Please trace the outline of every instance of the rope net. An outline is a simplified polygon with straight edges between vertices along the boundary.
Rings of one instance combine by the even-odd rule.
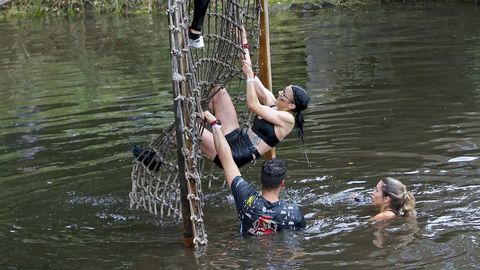
[[[175,122],[162,132],[149,145],[134,161],[131,177],[132,181],[132,189],[129,195],[131,208],[144,209],[155,215],[171,217],[180,221],[182,214],[181,191],[182,178],[186,181],[188,205],[193,231],[193,242],[195,246],[207,244],[207,236],[204,227],[202,206],[203,202],[202,182],[218,179],[218,176],[204,173],[205,163],[212,163],[201,156],[200,146],[203,129],[201,115],[210,100],[222,85],[229,91],[236,108],[245,100],[243,78],[239,63],[239,57],[243,52],[241,41],[241,26],[244,25],[250,42],[250,51],[253,63],[258,62],[258,19],[260,7],[256,0],[211,0],[204,21],[202,32],[205,44],[203,48],[197,49],[188,47],[188,26],[193,16],[194,0],[168,0],[168,11],[171,49],[172,81],[174,90]],[[244,124],[252,117],[244,110],[237,117]],[[232,86],[236,82],[236,87]]]

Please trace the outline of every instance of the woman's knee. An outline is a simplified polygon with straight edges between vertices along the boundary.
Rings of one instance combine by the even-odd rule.
[[[217,153],[214,145],[213,136],[208,130],[204,130],[202,134],[202,140],[200,145],[201,151],[209,158],[207,159],[213,160]]]
[[[220,101],[218,100],[230,99],[232,99],[231,98],[227,90],[223,87],[220,88],[213,91],[216,91],[215,95],[213,96],[212,100],[214,103]]]
[[[228,92],[224,87],[220,87],[220,88],[213,89],[214,93],[213,97],[211,98],[209,104],[208,102],[208,107],[209,111],[215,114],[216,109],[220,104],[220,106],[225,105],[227,101],[231,102],[231,98]]]

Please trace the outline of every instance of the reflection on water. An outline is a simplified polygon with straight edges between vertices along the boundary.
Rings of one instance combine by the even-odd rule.
[[[416,220],[416,218],[412,217],[402,218],[389,222],[380,222],[373,224],[374,229],[375,228],[373,244],[380,248],[393,249],[397,249],[405,247],[409,244],[413,242],[418,236],[415,235],[420,229]]]
[[[305,232],[263,237],[242,237],[229,191],[216,182],[206,192],[205,214],[209,245],[196,251],[181,248],[180,224],[129,208],[131,144],[147,142],[173,119],[166,17],[135,16],[126,18],[103,16],[71,19],[13,20],[0,21],[0,128],[0,254],[0,268],[96,269],[221,268],[326,269],[339,268],[473,268],[479,265],[480,195],[479,169],[480,161],[480,49],[479,10],[469,7],[388,7],[373,10],[353,11],[331,11],[307,14],[280,12],[271,14],[273,80],[275,90],[291,83],[304,84],[311,92],[312,104],[305,116],[305,147],[292,135],[278,147],[277,155],[290,165],[284,198],[301,205],[309,222]],[[370,203],[371,190],[381,177],[397,177],[416,195],[417,219],[401,219],[388,223],[371,224],[368,220],[375,212]],[[259,186],[258,175],[261,163],[242,169],[247,178]],[[302,151],[306,151],[313,166],[309,167]]]

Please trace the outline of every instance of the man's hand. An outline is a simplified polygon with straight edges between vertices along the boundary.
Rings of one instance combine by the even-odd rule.
[[[208,111],[204,111],[202,114],[203,118],[204,119],[209,123],[211,123],[216,120],[216,117]]]

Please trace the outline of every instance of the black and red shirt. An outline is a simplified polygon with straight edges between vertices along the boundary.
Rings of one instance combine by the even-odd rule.
[[[303,214],[297,205],[290,204],[282,200],[272,203],[263,198],[242,176],[237,176],[232,180],[231,188],[235,202],[239,218],[241,222],[241,232],[245,234],[247,233],[256,234],[267,234],[273,231],[286,230],[298,230],[306,226]]]

